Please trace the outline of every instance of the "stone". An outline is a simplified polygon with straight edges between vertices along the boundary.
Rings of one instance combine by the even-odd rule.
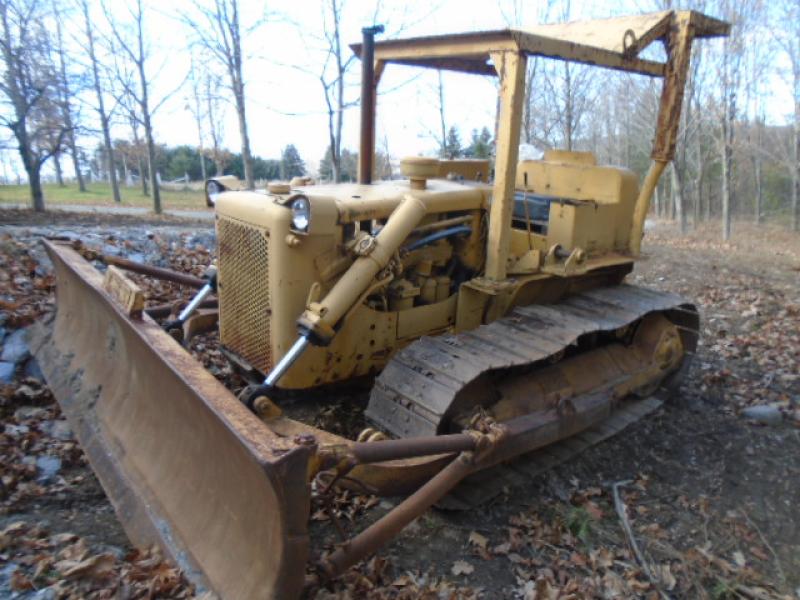
[[[46,482],[52,480],[58,474],[61,469],[62,462],[58,457],[47,455],[42,455],[36,458],[36,467],[40,472],[37,481],[42,482]]]
[[[48,587],[37,590],[32,596],[29,596],[30,600],[56,600],[58,597],[57,593],[52,587]]]
[[[12,383],[15,371],[15,364],[11,362],[0,361],[0,383],[4,384],[8,384]]]
[[[28,419],[41,418],[45,416],[47,412],[44,408],[32,406],[23,406],[14,411],[14,418],[18,421],[23,421]]]
[[[59,420],[45,421],[42,425],[42,429],[52,437],[59,440],[66,441],[74,440],[74,434],[70,425],[66,420],[61,419]]]
[[[30,377],[42,383],[45,379],[44,375],[42,372],[38,362],[35,358],[31,358],[25,365],[24,373],[26,377]]]
[[[99,554],[110,554],[119,560],[124,560],[127,553],[127,551],[119,547],[111,545],[103,544],[96,547],[96,552]]]
[[[115,245],[109,244],[104,244],[101,249],[101,253],[105,255],[114,256],[118,256],[122,254],[121,249]]]
[[[767,425],[779,425],[783,420],[783,416],[778,406],[774,405],[757,405],[755,406],[747,407],[741,411],[741,415],[750,420]]]
[[[25,425],[16,425],[5,423],[3,432],[13,437],[17,437],[25,434],[29,432],[30,428]]]
[[[0,355],[0,360],[17,364],[21,363],[29,357],[30,353],[26,338],[26,329],[18,329],[9,335],[4,341],[2,355]]]

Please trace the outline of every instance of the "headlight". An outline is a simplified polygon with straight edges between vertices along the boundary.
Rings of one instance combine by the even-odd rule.
[[[310,220],[310,205],[308,199],[304,197],[301,197],[294,200],[291,205],[292,217],[292,226],[295,230],[307,232]]]
[[[208,200],[215,205],[219,195],[224,191],[224,187],[216,181],[211,180],[206,183],[206,191]]]

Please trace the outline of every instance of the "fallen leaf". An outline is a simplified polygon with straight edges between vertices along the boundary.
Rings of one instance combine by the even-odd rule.
[[[33,584],[28,578],[21,570],[17,569],[11,574],[10,581],[10,586],[12,590],[19,591],[23,591],[33,589]]]
[[[466,561],[462,560],[458,560],[453,563],[451,570],[452,574],[456,576],[461,575],[468,575],[474,572],[474,568],[471,564]]]
[[[469,535],[468,542],[484,550],[487,548],[488,540],[485,536],[475,531],[471,531]]]
[[[757,558],[763,561],[769,560],[769,556],[760,548],[756,546],[751,546],[749,549],[752,554]]]
[[[598,521],[602,519],[604,514],[602,510],[592,501],[587,501],[583,506],[592,519]]]
[[[671,591],[676,587],[677,581],[671,570],[670,564],[666,563],[661,565],[656,565],[657,577],[661,581],[662,587],[668,591]]]
[[[733,559],[735,563],[738,567],[744,567],[746,563],[745,555],[740,551],[736,550],[733,554]]]
[[[62,573],[64,578],[88,577],[95,579],[104,579],[113,573],[115,562],[115,557],[111,554],[106,553],[92,556],[80,562],[70,561],[61,561],[54,566]]]

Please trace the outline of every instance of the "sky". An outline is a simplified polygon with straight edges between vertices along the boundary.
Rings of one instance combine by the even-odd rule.
[[[285,145],[294,144],[312,172],[328,146],[327,114],[319,78],[323,59],[323,0],[241,0],[242,24],[263,23],[246,33],[244,42],[246,91],[249,132],[253,154],[267,158],[278,158]],[[346,44],[361,41],[360,28],[377,22],[386,25],[386,32],[379,39],[505,28],[511,23],[524,29],[540,23],[545,2],[534,0],[475,0],[383,1],[345,0],[342,12],[342,41]],[[437,72],[389,64],[379,86],[376,146],[394,157],[436,153],[439,125]],[[178,16],[192,7],[183,0],[146,0],[146,20],[152,57],[146,66],[153,80],[152,98],[155,105],[186,78],[190,64],[190,33]],[[493,128],[496,103],[496,78],[445,72],[443,76],[446,124],[459,126],[462,141],[467,142],[472,129]],[[189,108],[190,85],[168,97],[153,117],[156,143],[198,145],[197,125]],[[571,0],[572,13],[588,19],[650,11],[646,0],[607,1]],[[355,106],[345,111],[343,148],[358,149],[359,108]],[[224,145],[238,153],[240,144],[236,117],[232,102],[223,115]],[[776,115],[791,112],[791,98],[778,82],[773,88],[769,106]],[[348,101],[356,101],[359,90],[360,61],[354,59],[344,95]],[[110,0],[106,3],[120,22],[129,17],[125,0]],[[113,137],[130,138],[130,129],[120,121],[113,127]],[[83,136],[79,141],[90,154],[100,138]],[[558,20],[566,4],[555,1],[548,20]],[[90,126],[94,119],[87,94],[87,104],[80,109]],[[107,27],[97,7],[93,18],[101,30]],[[226,75],[219,67],[206,60],[203,65]],[[596,69],[597,77],[608,72]]]

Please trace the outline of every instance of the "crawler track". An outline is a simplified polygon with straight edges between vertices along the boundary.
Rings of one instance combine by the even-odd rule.
[[[598,343],[598,339],[637,323],[651,313],[660,313],[678,328],[685,353],[680,369],[670,379],[679,379],[686,370],[697,346],[699,316],[694,306],[678,296],[629,285],[620,285],[572,295],[557,304],[515,307],[506,317],[468,332],[421,338],[398,353],[377,378],[365,416],[396,437],[411,437],[446,433],[457,428],[455,421],[459,412],[470,406],[471,390],[486,390],[485,382],[524,376]],[[489,499],[522,477],[524,473],[535,475],[616,433],[660,404],[660,400],[623,401],[608,420],[599,427],[524,458],[512,467],[502,466],[472,478],[481,484],[466,482],[445,502],[452,508],[469,508]]]

